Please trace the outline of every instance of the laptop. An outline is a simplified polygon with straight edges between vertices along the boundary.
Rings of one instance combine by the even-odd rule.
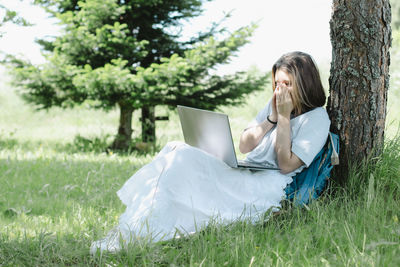
[[[198,148],[209,153],[222,160],[228,165],[233,168],[242,168],[254,170],[262,170],[271,169],[280,170],[274,166],[255,163],[242,160],[237,160],[228,116],[226,114],[179,105],[177,107],[185,142],[190,145]]]

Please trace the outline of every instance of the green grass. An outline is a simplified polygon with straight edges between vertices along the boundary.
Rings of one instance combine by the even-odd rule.
[[[212,224],[206,229],[189,237],[153,244],[134,244],[121,253],[90,256],[89,249],[91,242],[103,237],[116,223],[124,208],[115,193],[137,169],[153,159],[154,154],[146,155],[135,153],[129,155],[101,152],[83,152],[75,142],[77,135],[106,142],[115,133],[118,120],[118,112],[114,110],[108,113],[90,110],[83,106],[73,110],[54,109],[36,112],[17,97],[12,89],[4,85],[0,89],[0,212],[0,266],[195,266],[400,266],[400,140],[397,136],[398,120],[387,125],[388,135],[383,156],[354,170],[345,188],[332,188],[318,201],[305,208],[299,209],[286,205],[282,212],[266,221],[253,224],[246,222],[237,222],[224,226]],[[236,145],[241,131],[270,97],[267,92],[260,92],[249,97],[247,105],[221,109],[230,115]],[[159,147],[172,140],[183,140],[176,112],[160,109],[156,111],[160,115],[169,114],[170,121],[157,122],[157,138]],[[400,113],[395,95],[390,92],[388,121],[397,117]],[[134,136],[140,134],[139,125],[135,124]],[[135,122],[140,114],[134,114]]]
[[[328,266],[395,266],[400,264],[400,180],[399,176],[400,156],[400,140],[389,141],[384,153],[375,166],[365,166],[353,174],[347,188],[337,191],[333,197],[327,194],[319,201],[312,204],[307,209],[285,208],[282,213],[263,223],[254,224],[239,222],[226,226],[212,225],[207,229],[188,238],[144,246],[134,245],[126,252],[115,254],[105,254],[101,257],[90,257],[88,248],[91,242],[101,237],[116,224],[119,214],[125,209],[114,194],[127,178],[139,167],[151,160],[151,156],[120,156],[100,154],[68,154],[46,150],[28,151],[18,148],[2,150],[0,154],[0,179],[2,186],[0,190],[0,264],[5,266],[106,265],[184,265],[225,266],[248,266],[252,261],[254,266],[269,265]]]

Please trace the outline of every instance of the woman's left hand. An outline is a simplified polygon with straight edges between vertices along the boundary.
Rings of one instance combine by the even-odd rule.
[[[294,108],[290,90],[287,86],[281,85],[279,85],[274,91],[275,96],[276,100],[276,107],[278,115],[281,115],[290,118],[290,115]]]

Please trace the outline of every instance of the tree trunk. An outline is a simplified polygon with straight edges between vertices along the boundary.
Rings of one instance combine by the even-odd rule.
[[[112,149],[123,150],[128,150],[131,144],[132,126],[132,114],[134,110],[134,109],[131,105],[122,103],[119,103],[120,111],[120,116],[118,132],[111,146]]]
[[[155,130],[155,108],[154,106],[151,106],[147,107],[142,107],[142,116],[141,120],[142,126],[142,141],[146,143],[154,143],[156,139]]]
[[[389,70],[390,58],[389,49],[391,45],[391,13],[389,0],[334,0],[332,17],[330,22],[332,50],[332,58],[329,82],[330,86],[330,94],[327,107],[332,123],[331,128],[332,132],[339,134],[340,138],[340,165],[334,169],[334,177],[342,181],[346,180],[350,166],[360,163],[369,156],[376,156],[380,154],[383,148],[387,98],[387,92],[389,84]]]

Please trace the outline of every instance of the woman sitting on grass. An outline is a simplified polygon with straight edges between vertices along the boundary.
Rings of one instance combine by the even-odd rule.
[[[242,219],[257,220],[269,210],[277,210],[280,206],[280,201],[285,198],[285,187],[293,181],[291,177],[310,164],[326,142],[330,125],[330,121],[324,106],[326,98],[317,67],[308,53],[294,52],[284,55],[274,64],[272,70],[273,94],[272,98],[241,135],[239,148],[242,153],[249,153],[247,159],[254,162],[272,164],[281,170],[256,171],[233,169],[220,160],[203,151],[180,142],[169,142],[150,163],[144,166],[131,177],[117,193],[122,202],[127,206],[126,210],[121,216],[118,224],[104,239],[93,242],[90,252],[94,253],[98,250],[118,251],[129,243],[140,242],[153,242],[170,239],[204,229],[211,220],[224,224]]]

